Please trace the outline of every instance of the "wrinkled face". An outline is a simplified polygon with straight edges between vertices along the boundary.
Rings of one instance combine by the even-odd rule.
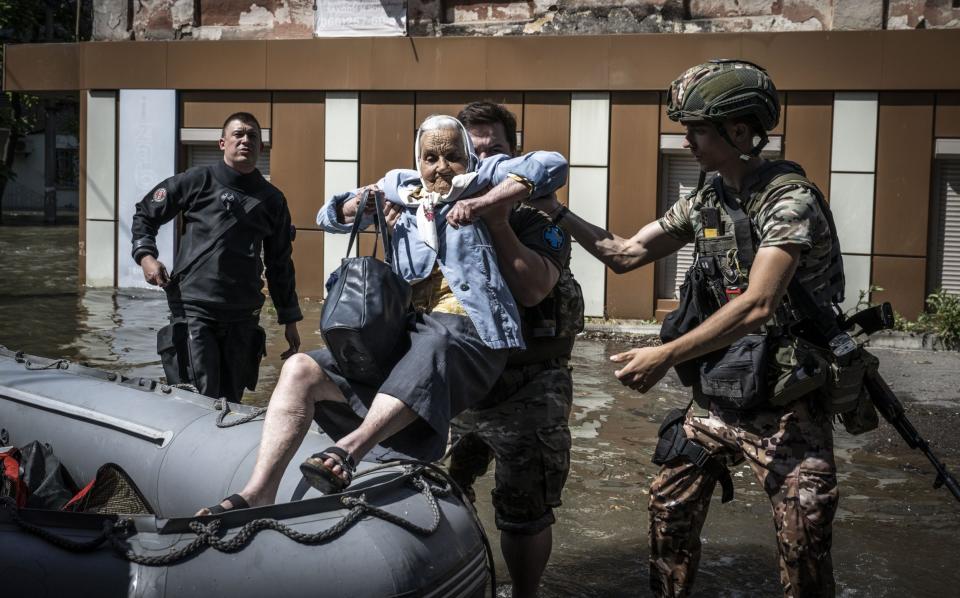
[[[492,124],[480,124],[468,127],[467,130],[471,138],[476,154],[479,159],[484,159],[491,156],[500,154],[511,155],[510,145],[507,139],[505,128],[501,122],[497,122]]]
[[[230,166],[237,170],[245,173],[252,172],[255,166],[263,147],[259,131],[255,126],[249,125],[238,120],[233,120],[225,127],[223,135],[219,142],[219,147],[224,153],[224,161]]]
[[[420,142],[419,173],[425,184],[427,191],[445,194],[451,190],[453,176],[466,173],[468,165],[468,158],[463,151],[463,141],[458,130],[454,129],[439,129],[421,133]]]

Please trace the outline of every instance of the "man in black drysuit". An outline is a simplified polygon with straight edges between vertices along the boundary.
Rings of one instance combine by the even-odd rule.
[[[294,232],[284,194],[263,178],[255,166],[262,148],[260,125],[253,115],[241,112],[230,115],[225,121],[219,143],[224,159],[211,166],[196,167],[162,181],[137,204],[132,226],[132,256],[142,268],[146,282],[165,288],[171,313],[170,324],[158,331],[158,347],[168,384],[191,383],[204,395],[240,402],[244,388],[255,389],[260,361],[265,354],[265,334],[258,321],[264,300],[262,275],[265,267],[268,288],[290,348],[280,356],[284,359],[298,351],[300,343],[296,322],[302,319],[295,287],[295,274],[291,255]],[[169,275],[159,260],[155,237],[159,227],[180,214],[182,218],[182,232],[173,273]]]

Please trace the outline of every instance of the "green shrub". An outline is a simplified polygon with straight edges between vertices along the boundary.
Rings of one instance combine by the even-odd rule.
[[[927,297],[925,311],[919,315],[915,322],[902,317],[899,313],[895,313],[895,322],[894,329],[914,333],[936,333],[946,348],[955,350],[960,349],[960,295],[951,294],[943,289],[939,289]]]
[[[939,289],[927,297],[927,310],[918,317],[917,323],[925,325],[938,335],[946,347],[952,349],[960,349],[960,295],[951,294],[943,289]]]

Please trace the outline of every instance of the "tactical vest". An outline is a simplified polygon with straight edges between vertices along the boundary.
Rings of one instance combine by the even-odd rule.
[[[833,305],[843,300],[844,280],[840,247],[831,213],[818,188],[805,177],[802,169],[791,161],[768,162],[757,174],[768,182],[746,202],[747,213],[738,201],[725,192],[720,177],[716,176],[710,186],[699,189],[698,218],[695,228],[695,259],[682,284],[680,307],[665,320],[661,335],[665,343],[685,334],[727,303],[742,294],[749,285],[749,274],[759,243],[759,236],[753,218],[776,193],[789,186],[802,186],[814,194],[829,226],[832,241],[828,266],[819,277],[816,285],[801,285],[796,274],[786,297],[772,319],[758,333],[746,335],[728,347],[676,367],[682,383],[693,387],[695,400],[705,406],[712,402],[725,409],[746,410],[771,402],[786,403],[822,385],[827,371],[825,360],[818,359],[816,343],[803,342],[795,334],[814,310],[833,310]]]
[[[562,269],[554,287],[544,300],[534,306],[521,309],[521,318],[523,333],[527,346],[526,350],[513,353],[509,356],[507,366],[520,366],[546,362],[552,360],[569,358],[576,337],[584,328],[584,302],[580,285],[573,276],[568,265]]]

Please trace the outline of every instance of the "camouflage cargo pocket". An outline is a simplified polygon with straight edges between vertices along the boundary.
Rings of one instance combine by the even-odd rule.
[[[569,427],[565,425],[557,425],[536,430],[541,446],[541,460],[543,471],[544,499],[547,506],[557,506],[561,504],[561,494],[569,472],[570,464],[570,450],[572,443]]]

